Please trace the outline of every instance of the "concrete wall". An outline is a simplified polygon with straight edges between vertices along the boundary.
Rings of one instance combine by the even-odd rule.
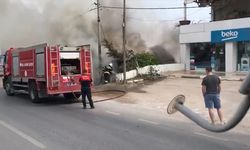
[[[185,65],[183,64],[165,64],[161,65],[152,65],[153,68],[159,71],[157,72],[162,75],[163,74],[169,71],[183,71],[185,69]],[[126,79],[130,79],[136,77],[138,74],[136,70],[132,70],[127,72],[126,73]],[[149,72],[149,70],[150,66],[146,66],[142,68],[138,68],[139,74],[148,74]],[[116,77],[117,80],[123,80],[123,73],[119,73],[121,74],[117,74]]]
[[[188,25],[184,25],[180,27],[180,43],[191,43],[210,42],[211,40],[211,31],[220,30],[230,29],[239,28],[249,28],[250,26],[250,16],[249,18],[245,18],[229,20],[219,21],[207,23],[195,24]]]

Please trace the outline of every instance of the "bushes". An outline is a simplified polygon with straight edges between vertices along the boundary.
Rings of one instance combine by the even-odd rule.
[[[155,65],[159,64],[159,63],[155,56],[152,54],[148,52],[139,53],[135,54],[133,50],[127,50],[126,71],[127,69],[127,71],[135,69],[138,67],[142,67],[150,65]],[[118,51],[118,50],[114,48],[113,44],[105,39],[103,42],[104,48],[105,46],[108,50],[107,54],[108,56],[109,57],[113,57],[117,62],[118,68],[117,72],[119,73],[123,72],[123,53]]]
[[[140,67],[140,68],[145,66],[152,65],[157,65],[158,63],[158,62],[154,55],[150,53],[146,52],[142,53],[139,53],[134,55],[131,59],[127,61],[127,68],[128,72],[130,70],[136,69],[136,67]]]
[[[156,58],[153,54],[149,53],[146,52],[146,53],[135,54],[137,55],[135,56],[137,60],[140,67],[142,67],[150,65],[155,65],[159,64],[158,60]]]

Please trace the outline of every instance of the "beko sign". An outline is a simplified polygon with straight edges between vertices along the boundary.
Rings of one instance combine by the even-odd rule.
[[[211,34],[211,42],[215,43],[218,42],[236,41],[250,41],[250,28],[239,28],[241,29],[236,29],[222,30],[212,31]]]

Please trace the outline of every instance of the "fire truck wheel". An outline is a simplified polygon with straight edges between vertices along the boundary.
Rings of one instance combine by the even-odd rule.
[[[7,95],[9,96],[13,96],[14,94],[13,89],[11,83],[7,81],[5,85],[5,90]]]
[[[38,93],[35,83],[30,83],[29,86],[29,92],[30,98],[33,103],[38,103],[39,101]]]

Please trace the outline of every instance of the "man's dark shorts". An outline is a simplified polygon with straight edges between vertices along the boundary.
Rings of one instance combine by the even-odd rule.
[[[219,94],[205,94],[205,104],[206,108],[213,108],[220,109],[221,107],[220,97]]]

